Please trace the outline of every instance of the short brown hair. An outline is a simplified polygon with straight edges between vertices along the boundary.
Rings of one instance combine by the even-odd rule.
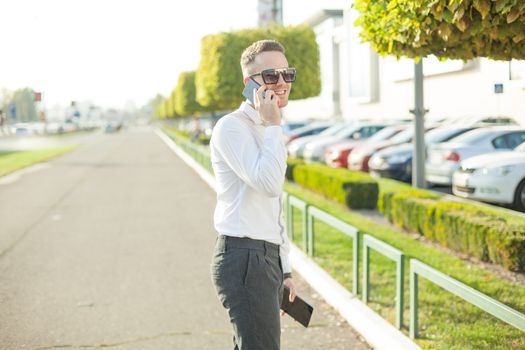
[[[240,64],[244,74],[246,71],[248,66],[253,63],[257,55],[263,52],[274,51],[280,52],[284,54],[285,50],[282,44],[277,41],[273,40],[260,40],[253,43],[248,47],[244,51],[241,56]]]

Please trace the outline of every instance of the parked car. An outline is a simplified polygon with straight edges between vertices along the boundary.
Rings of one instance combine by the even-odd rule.
[[[345,140],[356,140],[367,139],[388,125],[381,123],[364,123],[362,124],[352,125],[344,128],[334,135],[325,137],[312,141],[305,146],[304,155],[304,160],[309,163],[316,162],[325,162],[324,158],[325,150],[330,146]]]
[[[515,119],[510,117],[496,116],[476,116],[472,117],[466,117],[452,118],[445,121],[447,124],[460,123],[466,125],[491,126],[504,125],[516,125],[520,124]]]
[[[426,180],[432,184],[451,186],[453,173],[459,169],[460,160],[461,161],[474,156],[499,151],[513,149],[525,141],[525,129],[520,127],[512,126],[495,126],[497,127],[480,128],[466,133],[449,142],[434,145],[429,148],[428,160],[426,164]]]
[[[368,139],[350,140],[341,142],[327,148],[325,152],[325,161],[327,165],[335,168],[339,167],[346,168],[348,164],[348,156],[353,150],[353,149],[366,142],[371,142],[373,143],[382,141],[390,138],[402,131],[406,128],[406,124],[387,126]]]
[[[336,123],[325,129],[321,132],[317,134],[311,135],[303,136],[292,141],[288,143],[287,148],[289,156],[293,158],[303,158],[303,154],[305,147],[308,143],[313,141],[319,138],[334,135],[349,124],[342,122],[336,122]]]
[[[406,124],[404,130],[400,132],[391,138],[379,142],[371,143],[367,142],[362,145],[355,148],[348,157],[348,169],[356,171],[360,171],[369,172],[368,163],[373,154],[378,151],[387,147],[394,145],[411,142],[414,134],[414,127],[410,124]],[[425,125],[425,131],[428,131],[438,126],[430,123],[430,125]]]
[[[388,147],[374,154],[371,158],[368,165],[369,169],[371,175],[381,177],[392,178],[401,181],[408,182],[412,182],[412,169],[413,153],[414,147],[412,143],[406,143]],[[475,127],[468,126],[456,128],[442,127],[431,130],[425,133],[425,142],[426,146],[448,141],[464,133],[475,129]]]
[[[453,193],[458,196],[493,203],[511,205],[516,209],[525,213],[525,143],[523,143],[514,150],[487,154],[470,158],[461,162],[459,168],[453,175]]]
[[[291,121],[289,122],[282,122],[281,126],[283,131],[283,134],[288,135],[294,130],[301,128],[309,124],[309,122],[305,121]]]
[[[286,137],[285,142],[289,143],[299,138],[307,136],[311,136],[319,134],[328,128],[334,125],[334,122],[328,121],[323,121],[319,122],[314,122],[303,127],[301,127],[291,131]]]

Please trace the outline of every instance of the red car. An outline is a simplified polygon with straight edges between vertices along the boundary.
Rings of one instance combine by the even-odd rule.
[[[404,125],[398,125],[398,132],[393,137],[381,140],[375,142],[365,143],[354,149],[347,157],[347,168],[351,170],[368,172],[368,161],[375,152],[394,144],[408,142],[411,140],[413,132],[413,127],[408,124]]]
[[[326,164],[337,169],[339,167],[344,168],[348,168],[348,156],[354,149],[364,144],[374,144],[391,138],[395,135],[407,128],[407,125],[395,125],[386,127],[367,139],[345,141],[329,147],[325,152],[325,160]]]
[[[325,152],[325,163],[329,166],[336,168],[347,168],[347,158],[349,153],[356,147],[364,142],[364,140],[349,140],[332,146],[328,148]]]
[[[398,127],[402,128],[397,134],[390,138],[378,141],[379,142],[367,142],[353,149],[353,150],[349,155],[347,161],[347,166],[349,170],[369,172],[368,162],[374,153],[387,147],[404,143],[411,142],[414,134],[414,127],[411,123],[406,125],[399,125]],[[437,124],[433,125],[425,125],[425,132],[435,128],[440,125]]]

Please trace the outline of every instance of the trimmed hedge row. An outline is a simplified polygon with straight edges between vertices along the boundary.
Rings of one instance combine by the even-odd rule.
[[[416,232],[435,242],[459,252],[467,254],[480,260],[499,264],[512,271],[525,271],[525,220],[521,223],[517,220],[511,222],[473,204],[439,200],[438,196],[428,191],[414,189],[395,193],[390,192],[384,193],[380,201],[379,210],[393,223],[402,228]]]
[[[285,175],[286,179],[293,182],[294,181],[293,173],[295,166],[300,165],[304,165],[305,163],[303,159],[292,158],[288,158],[287,161],[287,167]]]
[[[279,41],[286,48],[286,56],[290,66],[297,68],[298,74],[297,80],[293,85],[290,96],[291,100],[302,99],[319,95],[321,91],[319,48],[314,30],[306,25],[297,26],[273,26],[269,28],[257,28],[207,35],[201,39],[201,57],[195,78],[196,94],[197,102],[203,107],[220,111],[235,110],[245,98],[242,96],[243,84],[242,72],[239,62],[244,49],[254,42],[263,39],[273,39]]]
[[[288,167],[292,169],[288,172],[287,178],[292,179],[298,184],[314,191],[325,195],[347,206],[352,209],[372,209],[376,208],[378,197],[379,187],[376,181],[367,174],[353,172],[343,169],[335,169],[318,164],[312,164],[306,165],[299,162],[289,162]]]

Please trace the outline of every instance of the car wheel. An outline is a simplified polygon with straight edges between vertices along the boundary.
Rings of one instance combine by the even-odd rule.
[[[524,178],[518,186],[515,195],[514,205],[515,209],[519,210],[520,211],[525,212],[525,180]]]

